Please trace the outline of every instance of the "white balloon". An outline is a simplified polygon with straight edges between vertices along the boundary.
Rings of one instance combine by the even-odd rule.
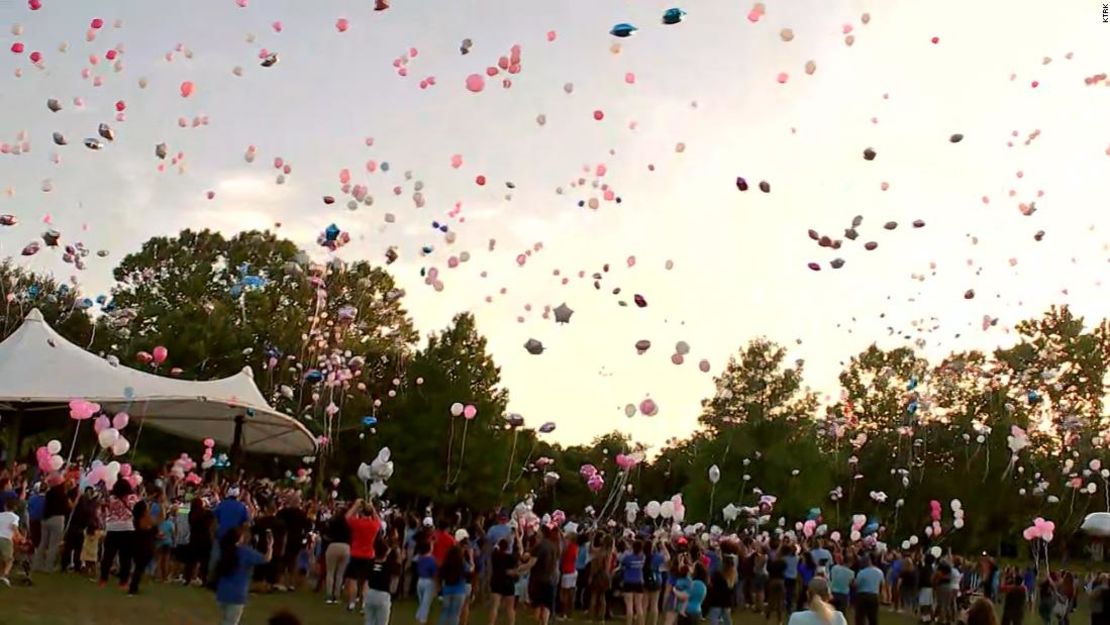
[[[661,516],[665,519],[671,519],[674,515],[674,506],[673,502],[669,501],[665,501],[660,504],[659,512]]]
[[[64,459],[58,455],[54,455],[50,457],[50,466],[53,471],[57,471],[61,470],[65,463]]]
[[[112,447],[119,438],[119,431],[113,428],[108,428],[101,431],[98,436],[98,441],[102,449],[108,449]]]
[[[919,543],[919,539],[916,535],[912,535],[909,539],[910,544],[914,546],[915,546]]]
[[[645,508],[645,512],[648,517],[655,519],[659,517],[661,513],[661,504],[657,501],[650,501]]]
[[[935,558],[940,558],[943,552],[940,546],[933,546],[930,550],[930,554]]]
[[[108,470],[111,474],[115,475],[119,473],[121,469],[121,465],[118,461],[114,461],[109,462],[107,466]]]
[[[119,456],[125,455],[130,449],[130,444],[124,437],[119,437],[112,446],[112,451],[114,455]]]
[[[721,476],[719,467],[716,465],[714,465],[709,468],[708,474],[709,480],[714,485],[719,482]]]
[[[464,404],[456,402],[451,405],[450,411],[451,415],[457,417],[463,413],[464,409]]]
[[[953,499],[950,504],[951,510],[956,513],[962,509],[962,504],[959,499]]]
[[[850,540],[854,542],[859,541],[861,536],[859,531],[857,530],[853,530],[850,535]]]
[[[391,457],[391,451],[387,445],[381,449],[376,457],[383,462],[388,462]]]
[[[54,455],[60,453],[62,449],[62,446],[60,442],[56,440],[52,440],[48,442],[46,447],[50,454]]]

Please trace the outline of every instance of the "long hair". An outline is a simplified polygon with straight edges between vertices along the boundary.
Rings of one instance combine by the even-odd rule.
[[[730,555],[726,555],[723,559],[721,573],[727,585],[730,589],[735,587],[737,579],[737,569],[734,556]]]
[[[461,548],[456,545],[450,548],[445,555],[443,563],[440,569],[440,576],[441,582],[445,585],[455,585],[462,581],[464,573],[464,567],[463,554]]]
[[[221,578],[233,575],[237,568],[239,563],[238,544],[241,538],[241,530],[238,528],[231,528],[227,532],[220,540],[219,544],[220,550],[220,558],[217,564],[217,577]]]
[[[807,591],[809,596],[808,607],[810,611],[817,615],[822,622],[831,625],[835,616],[836,611],[829,602],[828,589],[827,584],[815,585],[811,583],[810,587]]]
[[[978,598],[970,607],[967,613],[967,625],[998,625],[998,621],[995,612],[993,604],[988,600],[984,598]]]

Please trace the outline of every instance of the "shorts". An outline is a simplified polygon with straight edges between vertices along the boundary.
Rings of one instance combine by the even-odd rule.
[[[622,584],[621,592],[624,594],[639,594],[644,592],[644,584],[642,583],[626,582]]]
[[[351,557],[346,569],[345,575],[347,579],[358,581],[368,581],[373,562],[370,558]]]
[[[918,602],[920,606],[929,607],[933,605],[933,588],[922,588],[919,592]]]
[[[644,592],[652,593],[659,590],[659,584],[657,579],[653,574],[649,574],[645,577],[645,581],[643,587]]]
[[[14,555],[14,545],[11,539],[5,538],[0,538],[0,561],[5,563],[13,561]]]
[[[529,590],[529,596],[532,606],[538,608],[547,608],[554,611],[555,603],[555,589],[553,585],[546,583],[539,583],[532,586]]]
[[[576,571],[573,573],[564,573],[560,580],[560,588],[565,589],[576,589],[578,575]]]

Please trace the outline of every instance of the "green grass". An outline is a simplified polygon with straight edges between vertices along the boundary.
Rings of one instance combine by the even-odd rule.
[[[140,596],[128,597],[113,585],[102,589],[82,576],[38,574],[33,587],[0,588],[0,625],[212,625],[218,622],[214,595],[206,590],[146,582]],[[291,594],[251,595],[241,625],[265,625],[267,618],[277,610],[288,609],[300,617],[304,625],[361,624],[361,617],[347,613],[343,606],[325,606],[320,595],[301,592]],[[394,603],[390,625],[416,625],[414,601]],[[881,625],[914,625],[915,621],[907,616],[884,611],[880,617]],[[763,619],[745,611],[734,614],[734,625],[764,625]],[[487,625],[487,611],[477,603],[472,606],[471,625]],[[1086,624],[1090,619],[1082,609],[1071,620],[1077,625]],[[519,625],[534,625],[535,621],[531,616],[518,613]],[[1026,623],[1040,623],[1034,614],[1027,614]],[[589,621],[571,619],[568,625],[586,625]],[[433,625],[438,611],[433,607],[432,620]],[[613,625],[623,625],[622,619]]]

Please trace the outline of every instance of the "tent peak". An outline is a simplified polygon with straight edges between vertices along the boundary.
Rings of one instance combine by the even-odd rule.
[[[29,313],[25,316],[25,321],[42,322],[45,320],[40,310],[36,306],[36,308],[31,309]]]

